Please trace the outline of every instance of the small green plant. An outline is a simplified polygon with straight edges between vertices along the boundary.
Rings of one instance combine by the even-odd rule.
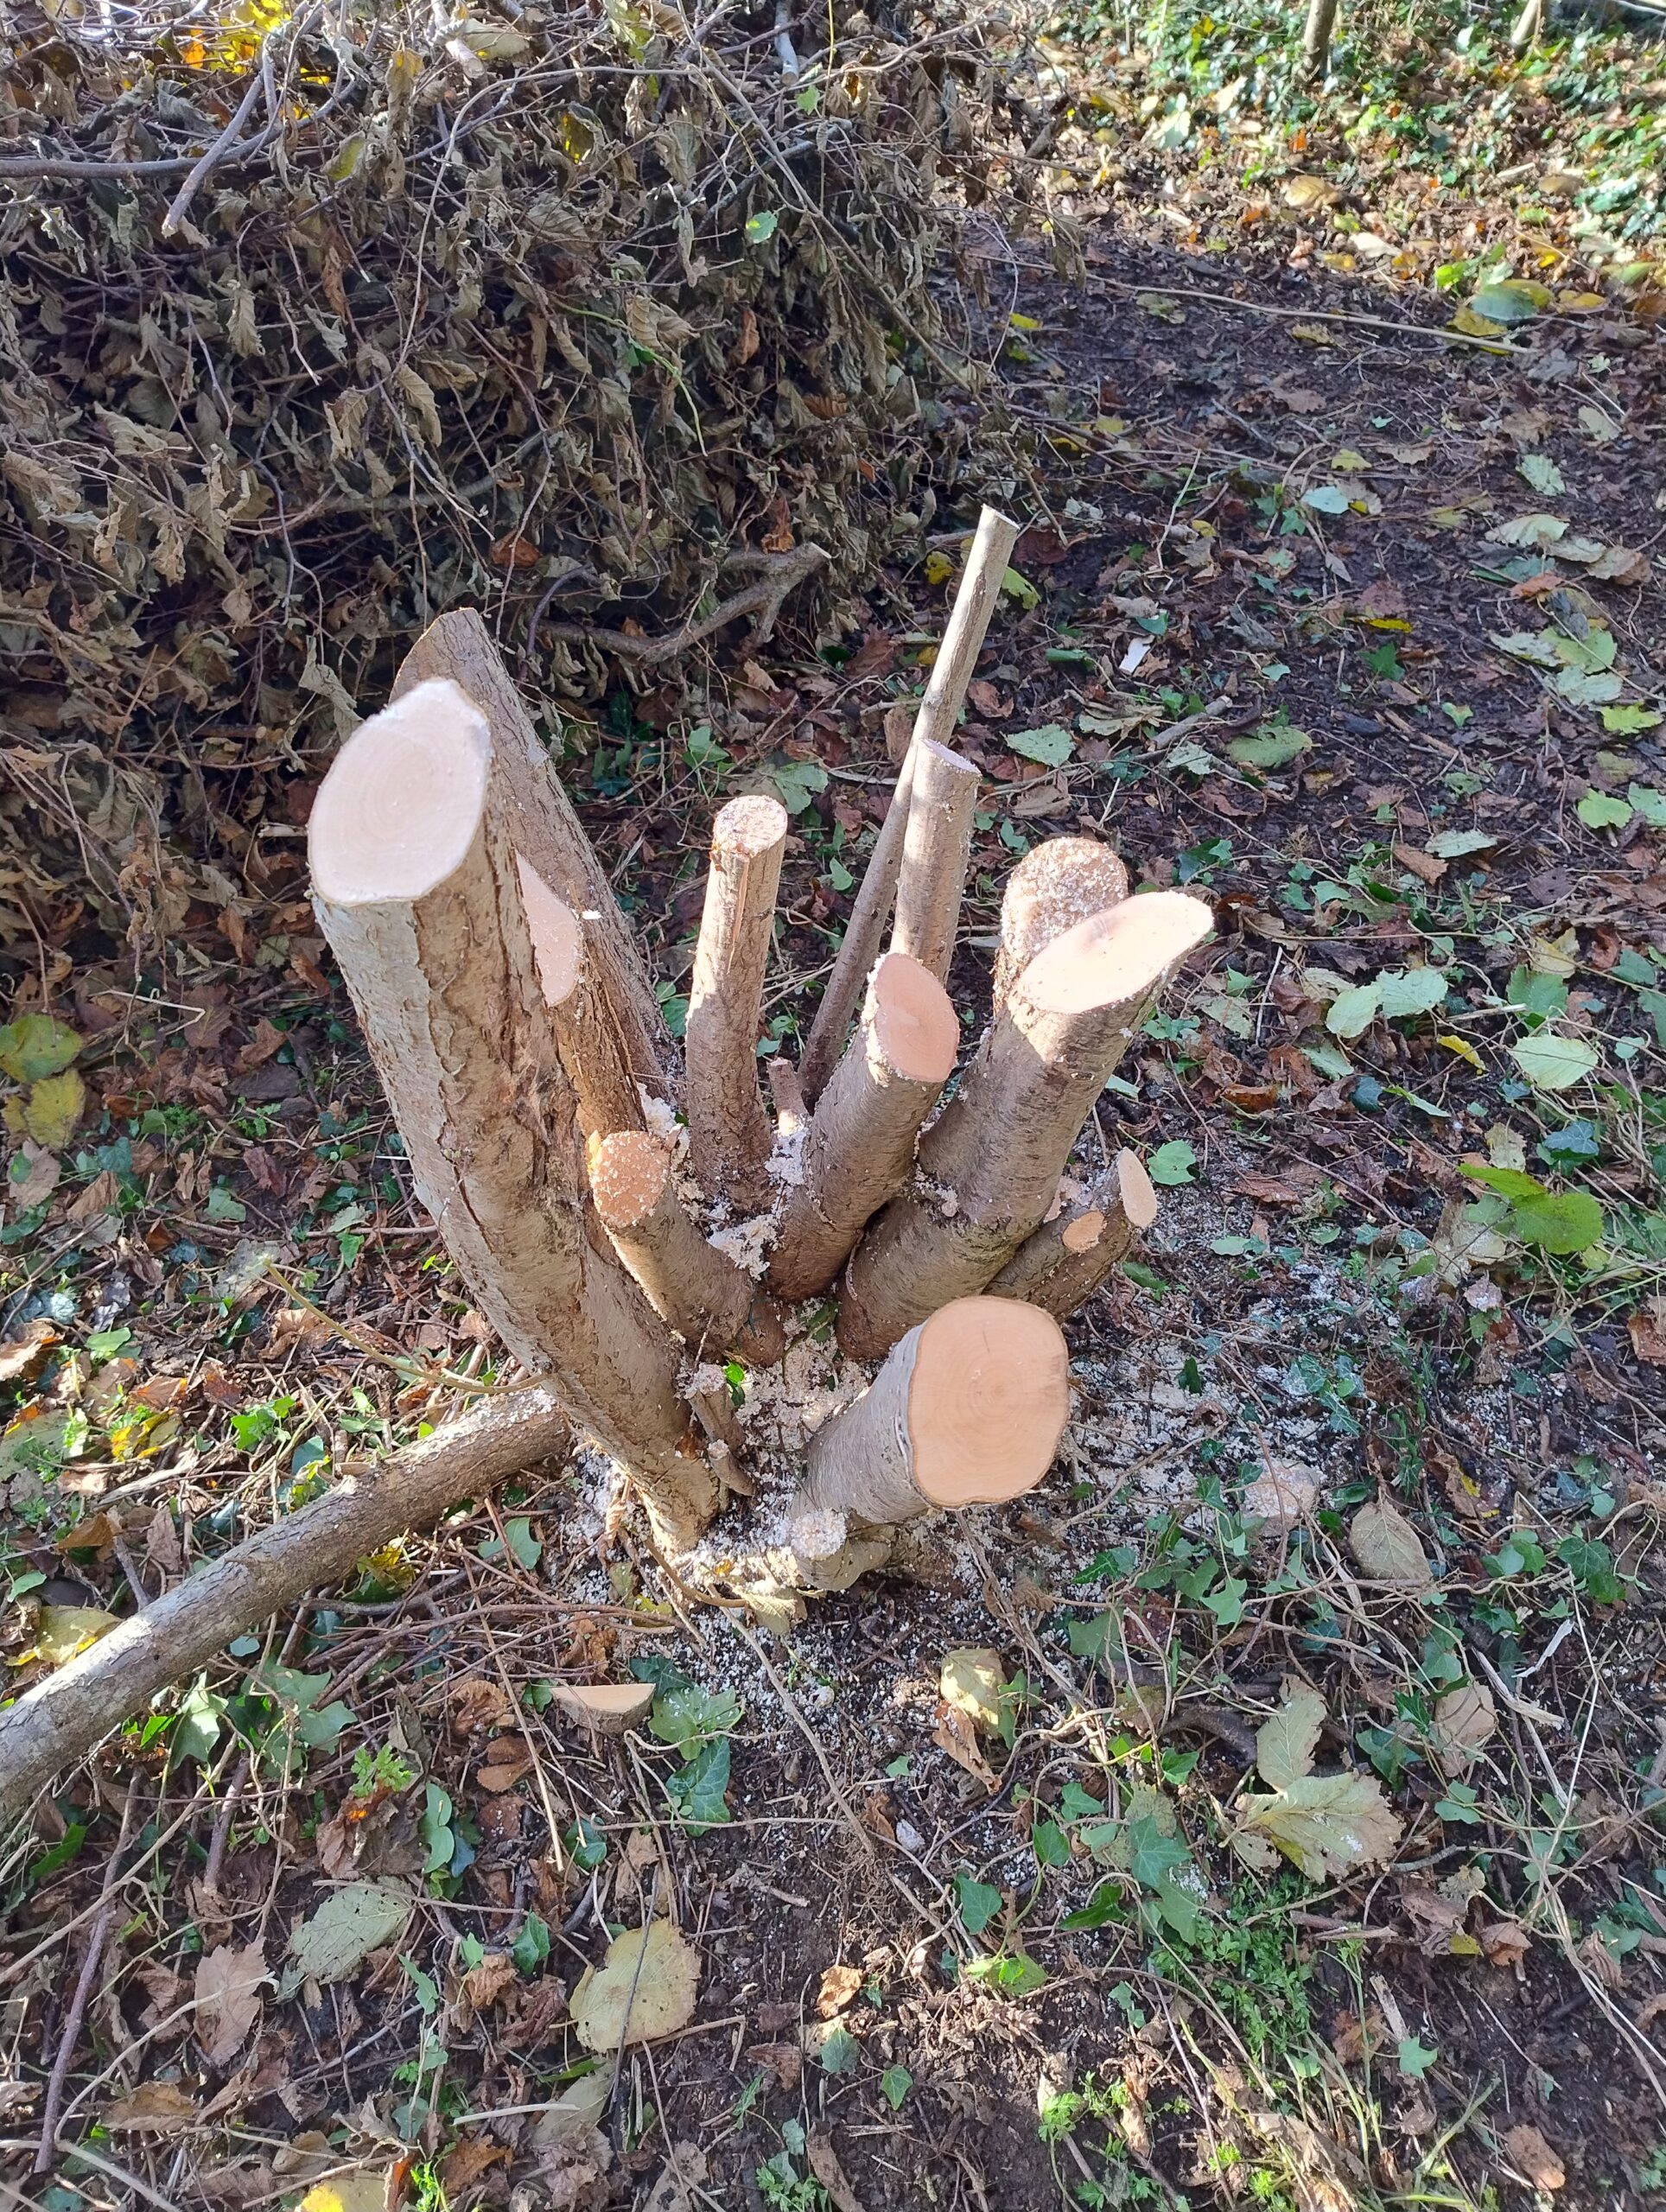
[[[409,1789],[416,1778],[416,1770],[406,1764],[391,1745],[382,1745],[372,1751],[362,1745],[355,1750],[353,1756],[352,1796],[362,1802],[379,1796],[396,1796]]]

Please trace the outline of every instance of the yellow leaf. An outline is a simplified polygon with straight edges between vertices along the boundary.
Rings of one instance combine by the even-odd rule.
[[[925,571],[927,582],[932,585],[940,585],[947,582],[957,574],[957,564],[947,554],[940,550],[933,550],[927,555],[925,565]]]
[[[1592,291],[1564,290],[1556,295],[1556,304],[1563,312],[1590,313],[1603,309],[1608,304],[1602,295]]]
[[[1458,308],[1452,319],[1451,327],[1465,334],[1483,339],[1504,340],[1505,334],[1504,326],[1475,312],[1466,302]]]
[[[1129,429],[1129,422],[1119,416],[1101,416],[1096,419],[1092,426],[1095,432],[1099,435],[1109,438],[1119,437],[1127,434]]]
[[[61,1666],[117,1625],[117,1617],[99,1608],[48,1606],[42,1608],[34,1645],[12,1662],[16,1665],[37,1658],[54,1668]]]
[[[26,1133],[34,1141],[49,1150],[59,1151],[68,1142],[86,1102],[86,1088],[80,1075],[72,1068],[37,1081],[31,1085],[22,1112]]]
[[[1015,311],[1009,315],[1009,324],[1014,328],[1025,333],[1036,333],[1045,327],[1040,320]]]
[[[1331,470],[1348,475],[1365,474],[1371,465],[1365,456],[1351,448],[1345,448],[1333,455],[1330,463]]]
[[[382,2212],[389,2199],[389,2171],[384,2168],[361,2167],[315,2185],[302,2200],[301,2212]]]
[[[1464,1059],[1478,1072],[1485,1072],[1484,1063],[1473,1046],[1457,1034],[1445,1033],[1439,1036],[1437,1040],[1440,1046]]]

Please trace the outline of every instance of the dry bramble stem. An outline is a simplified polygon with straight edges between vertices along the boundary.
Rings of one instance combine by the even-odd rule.
[[[997,1014],[1018,976],[1046,946],[1080,921],[1117,904],[1128,895],[1128,874],[1117,855],[1097,840],[1075,836],[1046,839],[1020,861],[1008,879],[1001,909],[1000,939],[994,973],[993,1007]]]
[[[1160,892],[1131,899],[1079,924],[1053,942],[1023,972],[954,1098],[921,1141],[916,1179],[868,1229],[846,1271],[838,1324],[839,1343],[849,1356],[868,1360],[882,1355],[907,1329],[950,1300],[982,1290],[1044,1218],[1083,1122],[1173,969],[1211,927],[1211,908],[1185,893]]]
[[[1007,1501],[1035,1487],[1052,1462],[1069,1410],[1068,1351],[1053,1317],[1020,1301],[975,1297],[951,1301],[905,1333],[864,1395],[827,1421],[809,1445],[807,1478],[797,1501],[796,1517],[823,1511],[871,1526],[898,1525],[929,1510]]]
[[[1123,1148],[1078,1203],[1062,1207],[1058,1215],[1035,1230],[988,1287],[989,1295],[1020,1299],[1045,1308],[1061,1321],[1081,1307],[1158,1216],[1157,1195],[1136,1154]]]
[[[916,1135],[953,1069],[961,1032],[951,1001],[941,983],[906,953],[890,952],[874,969],[862,1020],[812,1115],[801,1154],[801,1181],[786,1197],[767,1278],[780,1296],[798,1301],[827,1288],[855,1246],[866,1222],[905,1184],[912,1166]]]
[[[417,1187],[481,1309],[525,1367],[552,1375],[570,1412],[631,1473],[666,1535],[688,1542],[715,1508],[715,1485],[704,1462],[687,1451],[673,1341],[609,1246],[584,1220],[588,1188],[575,1128],[579,1103],[563,1068],[520,891],[518,833],[525,817],[499,773],[499,756],[485,719],[453,683],[422,684],[356,731],[331,766],[313,807],[308,839],[316,912],[344,976],[401,1132]]]
[[[695,1175],[709,1199],[725,1198],[744,1211],[763,1205],[770,1194],[766,1168],[773,1136],[760,1093],[756,1044],[760,1025],[762,991],[788,823],[786,810],[774,798],[751,796],[732,800],[720,810],[714,823],[705,904],[696,953],[685,1032],[690,1157]]]
[[[916,744],[946,741],[953,734],[1019,531],[1017,524],[987,505],[982,512],[940,649],[915,721],[909,747],[811,1028],[800,1070],[805,1095],[813,1106],[833,1071],[882,938],[896,893],[908,822]]]
[[[648,1133],[629,1131],[607,1135],[591,1149],[590,1180],[597,1212],[621,1256],[657,1312],[684,1338],[696,1356],[731,1351],[750,1367],[773,1364],[785,1351],[785,1334],[779,1313],[747,1272],[708,1242],[680,1202],[672,1182],[671,1149]]]
[[[980,775],[976,766],[940,742],[915,738],[911,742],[912,768],[907,818],[897,887],[892,950],[912,957],[939,982],[946,980],[955,944],[970,852]]]

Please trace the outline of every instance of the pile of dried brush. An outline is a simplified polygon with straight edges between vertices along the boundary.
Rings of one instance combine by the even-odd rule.
[[[745,0],[699,15],[663,0],[583,0],[570,7],[504,1],[440,27],[441,10],[323,3],[247,29],[205,31],[205,11],[23,10],[0,53],[0,637],[12,683],[0,712],[0,953],[32,969],[46,912],[70,883],[142,950],[166,941],[191,898],[225,902],[274,777],[320,766],[416,631],[454,602],[486,606],[535,696],[579,699],[622,671],[637,684],[744,614],[766,632],[790,593],[795,620],[826,625],[898,519],[957,482],[963,362],[930,288],[944,192],[981,171],[986,71],[966,29],[882,28],[843,1]]]

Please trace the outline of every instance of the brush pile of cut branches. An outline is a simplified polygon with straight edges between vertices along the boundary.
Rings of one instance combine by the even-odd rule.
[[[0,954],[30,969],[73,894],[143,951],[168,939],[192,900],[228,904],[277,783],[320,769],[414,633],[450,605],[481,605],[553,731],[554,704],[663,683],[700,650],[745,646],[780,617],[827,636],[899,526],[911,536],[961,477],[967,367],[930,287],[945,186],[979,188],[988,81],[974,34],[765,0],[699,13],[659,0],[484,7],[445,23],[415,4],[361,11],[327,3],[210,31],[203,10],[17,13],[0,65],[0,623],[13,689],[0,711]]]

